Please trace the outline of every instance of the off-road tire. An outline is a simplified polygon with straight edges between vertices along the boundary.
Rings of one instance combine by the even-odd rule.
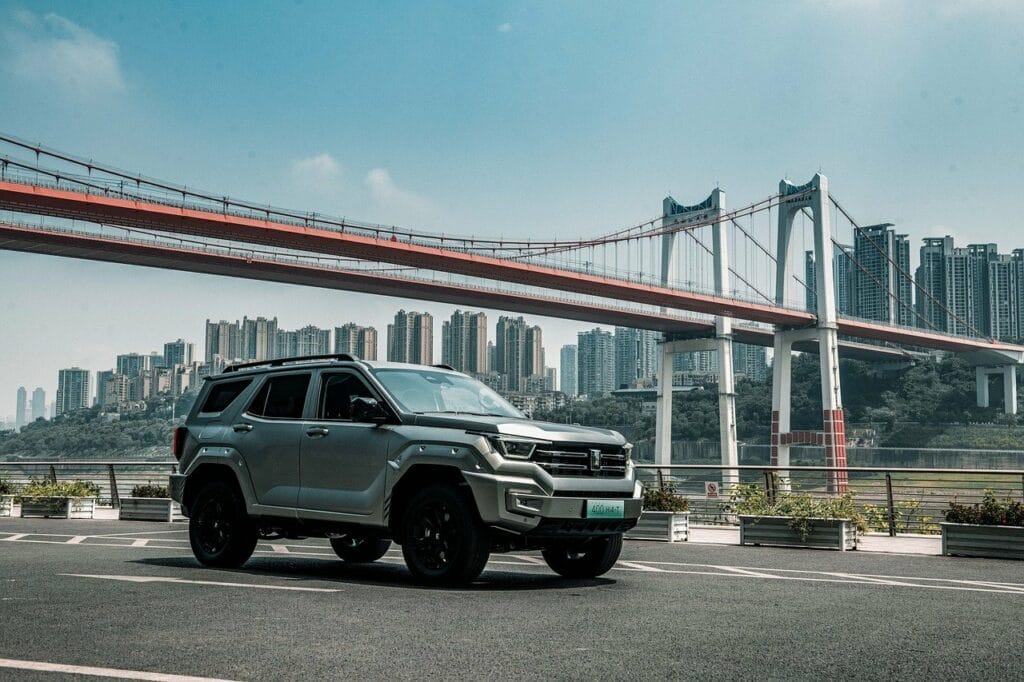
[[[348,534],[344,536],[330,539],[330,543],[337,556],[348,563],[368,563],[376,561],[385,555],[391,545],[391,541],[387,539],[381,539],[371,536],[356,534]]]
[[[593,578],[604,574],[612,568],[620,555],[622,547],[622,534],[597,537],[581,541],[569,541],[545,548],[542,552],[542,556],[550,568],[563,577],[579,579]]]
[[[190,510],[189,535],[190,543],[196,559],[205,566],[232,568],[240,566],[250,558],[258,542],[258,528],[246,515],[244,502],[234,487],[224,481],[214,480],[205,484],[198,494]]]
[[[436,484],[422,489],[410,501],[403,515],[400,535],[404,560],[417,582],[433,586],[454,586],[468,584],[478,577],[487,563],[490,550],[488,534],[469,495],[450,485]]]

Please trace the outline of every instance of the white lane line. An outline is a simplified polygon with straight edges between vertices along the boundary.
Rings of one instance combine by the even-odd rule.
[[[118,679],[143,680],[158,682],[231,682],[220,678],[213,678],[109,668],[88,666],[82,666],[35,661],[0,658],[0,667],[5,668],[94,676]]]
[[[23,538],[28,536],[30,534],[24,533],[19,534],[13,534],[8,537],[0,539],[0,541],[8,541],[12,542],[21,540]]]
[[[86,540],[88,536],[74,536],[65,542],[65,544],[81,544],[85,540]]]
[[[283,553],[287,554],[291,552],[286,546],[277,544],[269,544],[270,547],[273,553]]]
[[[95,538],[106,538],[125,537],[137,535],[150,535],[159,534],[182,533],[187,532],[187,528],[182,529],[161,531],[141,531],[128,533],[106,534],[89,536]]]
[[[148,539],[134,539],[130,546],[133,547],[145,547],[150,540]]]
[[[662,569],[648,566],[639,563],[619,560],[614,567],[626,567],[629,569],[646,572],[652,572],[661,573],[666,572]]]
[[[883,585],[911,587],[921,586],[916,583],[899,580],[880,578],[854,574],[835,572],[823,572],[822,575],[829,575],[841,578],[845,578],[855,582],[866,583],[871,583]]]
[[[729,566],[715,566],[713,567],[728,572],[752,577],[769,578],[777,578],[778,576],[774,574],[767,573]]]
[[[533,565],[546,566],[546,562],[539,558],[527,555],[517,555],[509,554],[508,557],[520,560],[526,564]]]
[[[215,581],[192,580],[177,578],[153,576],[106,575],[98,574],[57,574],[62,576],[73,577],[99,579],[138,583],[159,583],[188,584],[208,586],[233,587],[293,591],[329,593],[340,592],[339,589],[290,586],[266,585],[246,583]]]

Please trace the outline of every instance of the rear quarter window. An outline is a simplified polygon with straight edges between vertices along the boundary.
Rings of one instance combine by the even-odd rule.
[[[213,385],[205,399],[199,413],[217,413],[221,412],[231,405],[246,388],[253,382],[251,378],[242,380],[219,382]]]

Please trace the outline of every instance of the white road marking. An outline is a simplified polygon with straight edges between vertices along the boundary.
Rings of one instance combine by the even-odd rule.
[[[81,544],[89,536],[74,536],[64,543],[66,544]]]
[[[138,583],[165,583],[244,588],[329,593],[340,592],[340,589],[271,585],[216,581],[192,580],[170,577],[148,576],[112,575],[94,574],[58,574],[63,576],[72,577],[99,579]]]
[[[12,542],[21,540],[23,538],[28,536],[30,534],[24,533],[20,534],[13,534],[8,537],[0,539],[0,541],[10,541]]]
[[[171,534],[172,533],[182,533],[187,532],[187,528],[181,528],[183,529],[159,531],[140,531],[128,533],[107,534],[90,536],[96,538],[106,538],[125,537],[137,535]]]
[[[144,547],[148,545],[149,539],[143,539],[134,539],[130,546],[133,547]]]
[[[546,566],[546,562],[544,560],[537,557],[526,555],[514,555],[510,554],[505,556],[517,559],[527,564],[533,565]]]
[[[729,566],[713,566],[723,571],[752,577],[769,578],[775,578],[775,575],[751,570],[747,569]]]
[[[289,549],[285,545],[275,544],[271,544],[269,545],[273,553],[283,553],[287,554],[290,553]]]
[[[48,662],[0,658],[0,668],[4,668],[94,676],[118,679],[141,680],[156,682],[231,682],[218,678],[213,678],[120,669],[52,663]]]
[[[630,569],[646,572],[655,572],[660,573],[665,571],[659,568],[648,566],[635,562],[623,561],[619,560],[615,567],[620,567],[624,566]]]

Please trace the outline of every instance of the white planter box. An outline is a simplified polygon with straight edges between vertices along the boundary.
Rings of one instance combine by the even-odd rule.
[[[2,495],[0,498],[0,517],[9,517],[13,515],[14,500],[16,496],[12,495]]]
[[[942,537],[942,555],[1015,559],[1024,559],[1024,527],[1016,526],[998,526],[946,523],[941,523]]]
[[[843,551],[856,549],[857,539],[853,523],[847,519],[819,518],[809,519],[812,525],[811,530],[806,539],[802,538],[799,532],[788,526],[793,517],[783,516],[754,516],[740,515],[740,545],[773,545],[818,548]]]
[[[637,525],[623,535],[627,539],[655,540],[670,542],[688,541],[689,525],[689,512],[643,511]]]
[[[169,498],[147,498],[128,497],[120,499],[120,520],[150,521],[165,522],[181,521],[185,519],[181,511],[180,505]]]
[[[21,502],[21,517],[80,519],[93,519],[96,498],[88,497],[46,497],[32,498],[24,497]]]

